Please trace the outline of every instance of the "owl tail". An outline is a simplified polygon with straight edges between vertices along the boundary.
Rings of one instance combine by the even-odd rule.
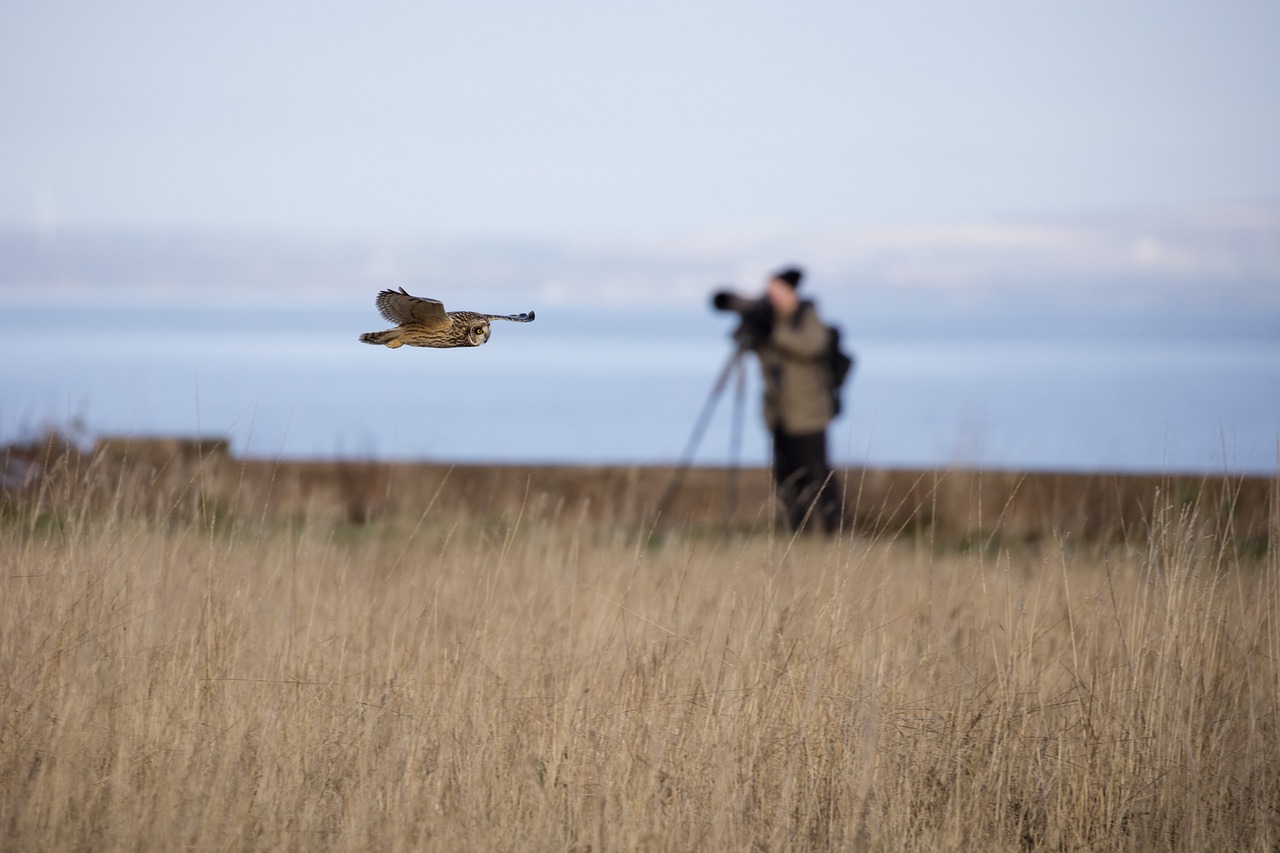
[[[396,329],[386,331],[365,333],[360,335],[359,340],[364,343],[375,345],[385,345],[391,348],[396,348],[401,346],[403,342],[400,339],[400,331]]]

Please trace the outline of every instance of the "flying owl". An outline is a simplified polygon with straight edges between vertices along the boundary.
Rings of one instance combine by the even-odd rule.
[[[398,292],[389,289],[381,291],[376,298],[376,305],[383,318],[398,326],[387,331],[364,333],[358,338],[361,342],[395,348],[404,345],[441,348],[480,346],[490,338],[490,320],[507,320],[517,322],[531,322],[536,318],[533,311],[516,315],[495,315],[466,311],[445,311],[442,301],[412,296],[401,287]]]

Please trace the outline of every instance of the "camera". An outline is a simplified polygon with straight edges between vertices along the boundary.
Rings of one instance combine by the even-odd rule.
[[[766,343],[772,332],[774,316],[774,311],[770,302],[763,298],[746,298],[727,290],[720,290],[712,296],[712,305],[715,310],[733,312],[739,315],[740,323],[731,336],[738,346],[745,349],[758,349]]]

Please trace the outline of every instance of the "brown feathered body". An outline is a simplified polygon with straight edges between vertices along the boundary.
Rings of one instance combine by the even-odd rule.
[[[383,318],[397,326],[393,329],[362,334],[358,340],[365,343],[396,348],[404,345],[422,347],[446,348],[478,346],[487,342],[490,336],[490,320],[506,320],[516,322],[532,322],[535,317],[534,311],[513,315],[497,315],[466,311],[446,311],[440,300],[412,296],[401,288],[397,290],[384,290],[376,297],[376,305]]]

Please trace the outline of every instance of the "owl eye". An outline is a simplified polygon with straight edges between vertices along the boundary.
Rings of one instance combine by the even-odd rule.
[[[473,335],[479,336],[483,334],[484,328],[483,326],[475,326],[472,331]]]

